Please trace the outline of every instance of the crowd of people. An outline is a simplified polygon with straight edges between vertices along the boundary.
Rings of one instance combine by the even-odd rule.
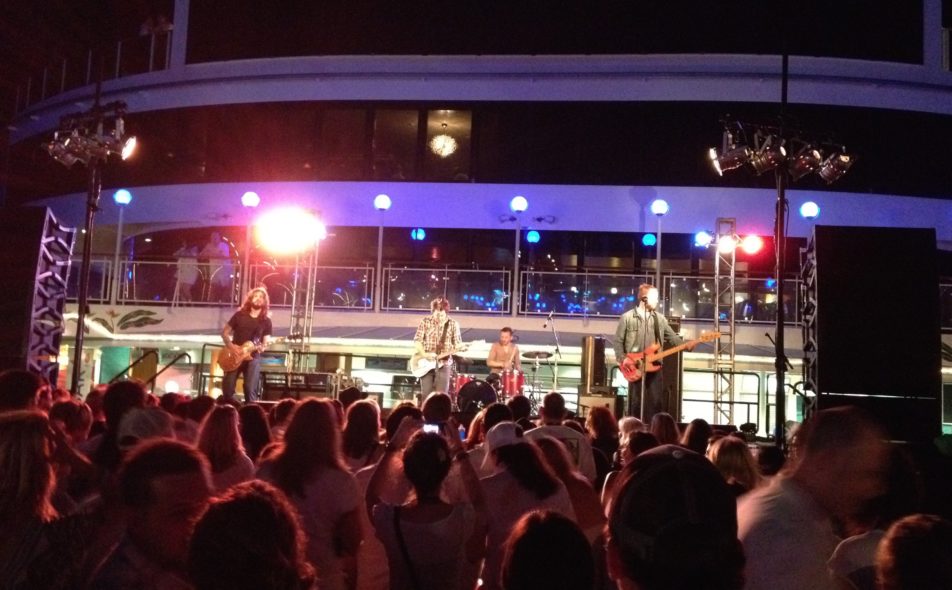
[[[584,589],[929,589],[952,588],[952,523],[929,500],[927,480],[900,446],[887,444],[884,428],[858,408],[821,410],[797,431],[790,455],[751,444],[742,433],[718,431],[699,419],[682,430],[671,416],[657,412],[647,425],[634,417],[617,418],[606,408],[592,408],[583,421],[571,416],[558,392],[546,395],[536,418],[521,398],[490,404],[464,425],[446,393],[432,393],[420,405],[401,402],[384,415],[373,400],[286,399],[270,407],[168,393],[159,400],[133,379],[94,388],[82,401],[53,390],[29,372],[8,369],[0,379],[0,589],[192,589]]]

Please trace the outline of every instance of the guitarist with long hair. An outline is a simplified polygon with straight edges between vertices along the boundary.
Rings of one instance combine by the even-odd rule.
[[[436,362],[436,366],[420,377],[421,391],[423,399],[433,391],[448,393],[453,363],[452,354],[462,348],[462,342],[459,324],[448,316],[450,301],[443,296],[431,301],[431,314],[420,321],[414,339],[415,353],[413,358]]]
[[[257,387],[260,370],[260,352],[268,345],[268,338],[272,333],[272,324],[269,314],[269,299],[266,289],[258,287],[249,291],[241,308],[230,318],[223,328],[221,335],[229,354],[237,355],[241,361],[237,368],[224,373],[222,385],[223,396],[228,400],[233,399],[235,391],[238,375],[242,375],[244,380],[243,387],[245,402],[257,401],[258,397]]]
[[[633,368],[634,361],[627,357],[627,353],[640,352],[659,343],[661,349],[682,344],[682,338],[673,331],[664,315],[656,312],[659,299],[658,288],[649,284],[641,284],[638,289],[638,305],[625,313],[620,317],[615,334],[613,344],[616,359],[623,368]],[[644,416],[641,415],[641,399],[642,383],[638,381],[630,382],[628,394],[628,416],[637,416],[647,423],[654,414],[664,411],[664,400],[662,371],[644,372],[643,376],[645,393]],[[686,349],[691,351],[695,345],[689,344]]]

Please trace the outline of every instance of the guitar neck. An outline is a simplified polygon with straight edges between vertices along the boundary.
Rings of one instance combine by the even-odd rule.
[[[685,349],[690,345],[700,342],[699,340],[692,340],[663,351],[650,357],[653,360],[659,360],[664,358],[672,354],[675,354]]]

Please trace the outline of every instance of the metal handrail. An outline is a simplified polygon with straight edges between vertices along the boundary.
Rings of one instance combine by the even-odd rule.
[[[184,357],[188,358],[189,362],[191,362],[191,357],[188,352],[182,352],[175,356],[172,361],[168,363],[161,369],[152,376],[146,383],[150,385],[150,392],[154,391],[155,384],[157,377],[167,370],[180,359]]]
[[[137,359],[132,363],[125,368],[108,381],[108,384],[111,384],[115,382],[135,366],[141,362],[150,355],[154,355],[157,363],[159,360],[158,352],[154,349],[150,349],[144,353]]]

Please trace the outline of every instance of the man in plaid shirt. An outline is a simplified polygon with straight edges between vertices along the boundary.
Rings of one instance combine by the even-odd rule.
[[[415,350],[417,356],[422,356],[429,360],[435,360],[442,355],[455,352],[462,344],[459,325],[456,321],[449,318],[447,313],[450,306],[449,300],[444,297],[440,297],[431,301],[431,315],[422,319],[417,329],[414,339]],[[452,355],[437,361],[437,367],[420,378],[421,392],[424,399],[433,391],[448,393],[453,363]]]

